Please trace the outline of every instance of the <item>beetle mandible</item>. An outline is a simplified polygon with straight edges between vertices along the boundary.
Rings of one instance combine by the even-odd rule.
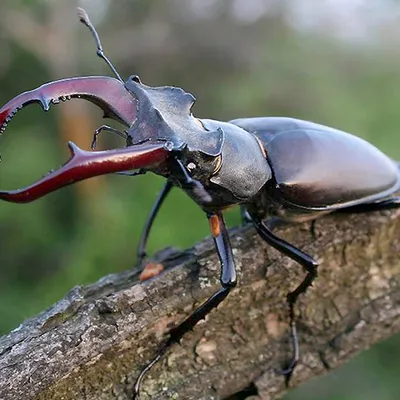
[[[97,175],[136,169],[135,175],[150,171],[166,178],[166,183],[155,202],[144,229],[138,247],[138,259],[142,263],[146,255],[145,249],[151,226],[162,204],[173,186],[180,187],[199,205],[209,219],[212,235],[221,265],[221,288],[181,323],[169,332],[169,337],[153,360],[143,368],[133,388],[133,398],[137,398],[143,377],[173,343],[177,342],[214,308],[222,302],[236,285],[235,262],[222,212],[231,205],[241,205],[244,220],[253,224],[260,236],[269,244],[297,262],[307,271],[306,276],[296,289],[287,294],[293,351],[292,359],[281,374],[290,376],[298,361],[299,351],[295,320],[294,307],[299,295],[305,292],[317,275],[317,262],[299,249],[274,235],[268,223],[272,217],[291,222],[311,220],[333,211],[364,212],[400,207],[400,197],[393,196],[400,188],[400,164],[392,160],[371,144],[353,135],[315,123],[291,118],[277,117],[245,118],[224,122],[193,117],[191,110],[195,100],[192,95],[177,87],[153,87],[143,84],[136,74],[124,82],[104,52],[97,32],[83,9],[78,9],[79,19],[91,30],[96,42],[98,55],[108,63],[116,78],[98,76],[70,78],[48,83],[17,96],[0,109],[0,134],[4,131],[9,121],[20,108],[33,102],[39,102],[45,111],[60,99],[79,97],[94,103],[103,109],[106,116],[122,123],[128,128],[123,132],[106,125],[100,126],[94,133],[92,150],[101,131],[108,130],[121,136],[126,140],[127,148],[106,151],[86,152],[69,142],[72,156],[66,164],[26,188],[0,192],[0,199],[19,203],[30,202],[66,185]]]

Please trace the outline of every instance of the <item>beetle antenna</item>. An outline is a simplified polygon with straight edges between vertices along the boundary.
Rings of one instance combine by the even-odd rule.
[[[82,8],[78,7],[77,10],[78,15],[79,19],[82,23],[88,27],[94,37],[97,47],[97,55],[105,61],[111,69],[116,77],[123,83],[125,83],[124,82],[114,66],[105,54],[98,34],[95,28],[90,20],[88,15],[86,11]]]

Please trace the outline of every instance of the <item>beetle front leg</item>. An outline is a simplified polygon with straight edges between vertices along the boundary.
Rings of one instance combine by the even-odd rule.
[[[128,138],[127,137],[126,133],[122,132],[115,128],[107,125],[101,125],[101,126],[97,128],[93,136],[92,142],[91,145],[91,150],[95,150],[97,144],[97,140],[100,133],[104,131],[114,133],[126,140]]]
[[[142,381],[145,375],[161,358],[173,344],[178,343],[186,333],[193,329],[198,322],[203,319],[227,297],[232,288],[236,286],[237,279],[236,274],[236,269],[232,250],[227,229],[221,213],[212,213],[207,215],[210,222],[210,228],[214,241],[221,265],[221,274],[220,276],[221,288],[209,298],[180,324],[169,332],[169,337],[156,356],[141,372],[136,381],[133,390],[133,400],[138,399],[140,387]]]
[[[145,250],[151,228],[162,204],[173,186],[169,181],[167,181],[158,196],[154,203],[146,222],[141,235],[137,251],[137,258],[140,265],[143,261],[147,254]],[[193,188],[193,191],[200,200],[206,203],[211,201],[211,197],[202,184],[198,181],[190,177],[190,176],[186,169],[180,160],[177,158],[175,159],[177,167],[179,168],[179,172],[182,176],[185,184]]]
[[[291,360],[286,368],[282,370],[277,370],[278,373],[286,376],[286,382],[288,383],[295,367],[299,359],[299,347],[294,310],[295,305],[300,294],[305,293],[317,276],[317,271],[318,263],[311,257],[294,246],[273,234],[264,221],[252,215],[248,214],[261,238],[273,247],[286,255],[301,265],[307,272],[306,276],[296,289],[288,293],[287,298],[289,309],[289,317],[292,341],[293,349],[293,355]]]

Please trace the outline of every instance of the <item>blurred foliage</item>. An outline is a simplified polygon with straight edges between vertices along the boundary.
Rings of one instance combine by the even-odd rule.
[[[0,102],[4,103],[17,94],[48,81],[69,76],[111,74],[105,64],[96,57],[93,39],[85,27],[78,23],[75,9],[77,5],[86,7],[97,27],[108,55],[123,77],[137,72],[146,84],[180,86],[198,97],[194,112],[197,116],[225,120],[241,117],[282,115],[306,119],[340,128],[366,138],[394,158],[400,159],[400,90],[400,31],[396,18],[400,11],[399,2],[392,0],[375,1],[373,5],[365,1],[319,1],[317,6],[310,0],[119,0],[91,0],[63,2],[59,0],[9,0],[0,3]],[[162,182],[158,176],[132,177],[111,176],[94,179],[57,192],[31,204],[17,205],[2,203],[0,209],[0,331],[6,332],[57,300],[75,285],[89,283],[108,273],[121,271],[134,265],[136,248],[142,227]],[[1,141],[1,188],[15,188],[31,182],[66,159],[66,140],[72,138],[88,149],[93,129],[102,123],[100,114],[94,107],[75,100],[44,114],[38,106],[27,107],[13,120]],[[289,399],[394,399],[400,388],[397,377],[400,370],[396,356],[399,352],[399,338],[394,338],[358,357],[347,366],[290,394]],[[165,204],[152,232],[149,249],[150,253],[168,245],[188,247],[208,234],[207,220],[201,212],[183,193],[175,190]],[[117,138],[105,134],[101,139],[101,147],[124,146]],[[238,212],[228,212],[228,222],[233,225],[239,222]]]

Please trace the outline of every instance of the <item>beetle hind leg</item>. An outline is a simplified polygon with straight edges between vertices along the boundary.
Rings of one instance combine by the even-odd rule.
[[[291,335],[293,352],[292,357],[286,368],[277,370],[276,371],[278,374],[286,375],[286,384],[288,384],[294,369],[299,359],[299,344],[296,326],[295,311],[295,307],[298,297],[310,287],[317,276],[317,271],[318,263],[311,257],[294,246],[273,234],[265,222],[258,218],[247,213],[261,238],[274,248],[283,253],[301,265],[306,270],[307,274],[303,281],[298,285],[296,289],[287,294],[287,301],[289,309],[289,318]]]

